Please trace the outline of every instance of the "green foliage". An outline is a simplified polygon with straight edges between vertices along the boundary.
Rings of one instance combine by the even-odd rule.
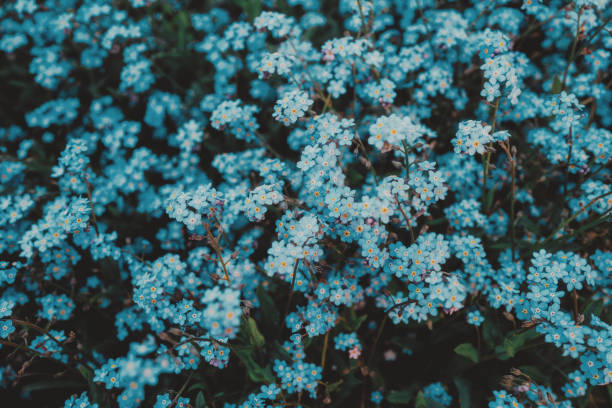
[[[257,348],[261,348],[265,343],[265,338],[259,330],[256,322],[251,316],[243,318],[241,328],[248,336],[251,344]]]
[[[259,15],[262,9],[262,0],[233,0],[235,4],[241,7],[241,8],[246,15],[249,21],[254,21],[255,17]]]
[[[470,343],[463,343],[454,348],[454,351],[458,354],[465,357],[469,358],[471,360],[476,363],[479,359],[478,352],[474,346]]]
[[[458,400],[460,408],[468,408],[472,407],[471,402],[470,385],[468,381],[462,377],[458,377],[454,379],[454,383],[457,389],[458,393]]]
[[[199,391],[196,397],[195,402],[195,408],[205,408],[206,406],[206,401],[204,395],[202,391]]]
[[[416,387],[413,386],[412,388],[406,390],[396,391],[390,391],[386,398],[389,403],[403,405],[408,405],[412,400],[414,396]]]
[[[269,384],[274,382],[275,380],[269,365],[263,367],[255,361],[255,348],[248,346],[236,346],[231,349],[240,359],[246,368],[250,380],[256,383],[262,383]]]

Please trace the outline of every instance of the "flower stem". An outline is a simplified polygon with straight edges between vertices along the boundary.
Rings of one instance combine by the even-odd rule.
[[[560,231],[564,228],[572,221],[587,209],[593,205],[600,199],[612,194],[612,190],[608,192],[600,195],[596,197],[574,214],[565,221],[557,228],[545,239],[536,244],[537,247],[540,247],[549,241],[554,238],[555,234]]]
[[[321,371],[323,374],[325,367],[326,357],[328,346],[329,334],[331,330],[331,329],[326,332],[324,339],[322,354],[321,359]]]
[[[576,48],[579,40],[580,34],[580,21],[582,13],[582,8],[580,8],[578,12],[577,21],[576,31],[576,35],[572,43],[571,48],[570,55],[568,59],[564,70],[562,82],[561,90],[565,90],[566,83],[568,71],[572,61],[575,59]]]
[[[487,153],[486,157],[483,157],[483,181],[482,192],[483,208],[486,214],[488,212],[486,195],[487,191],[487,179],[489,170],[489,166],[492,153],[490,149]],[[497,118],[498,109],[499,109],[500,98],[497,98],[494,108],[493,117],[492,116],[491,134],[495,133],[495,129]]]
[[[218,257],[220,263],[224,272],[224,278],[228,283],[229,285],[230,281],[229,275],[227,270],[216,238],[212,233],[207,223],[203,223],[203,224],[205,228],[210,242]]]

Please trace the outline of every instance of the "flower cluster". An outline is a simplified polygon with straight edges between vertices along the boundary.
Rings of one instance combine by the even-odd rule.
[[[610,405],[612,334],[612,223],[612,118],[610,4],[608,0],[550,1],[316,0],[191,2],[183,0],[6,0],[0,7],[0,76],[3,88],[0,116],[0,388],[36,406],[154,408],[189,407],[377,406],[580,407]]]
[[[274,110],[274,118],[279,121],[280,121],[285,125],[293,124],[300,118],[304,116],[306,112],[313,103],[313,100],[309,98],[306,92],[298,89],[294,89],[286,92],[282,95],[282,98],[277,101]]]

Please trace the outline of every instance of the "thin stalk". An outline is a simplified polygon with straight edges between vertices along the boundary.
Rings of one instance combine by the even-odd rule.
[[[47,330],[36,325],[32,323],[14,318],[9,318],[16,324],[18,324],[32,329],[38,332],[47,336],[48,337],[59,346],[63,349],[64,347],[63,343],[62,343],[50,334]]]
[[[3,345],[15,348],[17,350],[21,350],[26,351],[32,353],[36,357],[48,359],[60,364],[64,365],[68,370],[73,370],[77,373],[83,375],[79,368],[71,365],[59,359],[53,357],[47,353],[42,353],[39,351],[24,345],[19,344],[11,341],[5,340],[0,340],[0,345]],[[93,372],[94,370],[93,368],[86,364],[81,363],[82,367],[86,367],[88,369]],[[30,375],[37,375],[33,373],[21,375],[18,377],[22,377]],[[48,375],[46,374],[41,374],[42,375]]]
[[[213,234],[212,233],[207,223],[202,223],[204,226],[207,232],[208,237],[210,241],[211,245],[215,251],[221,264],[222,268],[224,272],[224,279],[229,283],[227,284],[231,283],[230,280],[229,275],[224,262],[217,240]]]
[[[213,344],[218,344],[225,347],[230,347],[229,343],[224,342],[213,338],[207,337],[194,337],[180,342],[178,342],[172,345],[171,349],[175,349],[180,346],[186,344],[196,342],[196,341],[209,342]]]
[[[598,169],[589,173],[582,179],[580,183],[575,186],[571,191],[570,193],[572,193],[578,190],[583,183],[590,178],[598,174],[599,172],[608,167],[604,164],[602,164]]]
[[[408,228],[410,232],[412,244],[413,243],[415,242],[415,237],[414,232],[411,226],[411,222],[404,211],[397,197],[397,195],[395,195],[395,199],[401,214],[403,216]]]
[[[365,21],[365,17],[363,11],[362,5],[360,0],[357,0],[358,7],[360,16],[361,24],[360,35],[362,30],[363,32],[363,34],[366,35],[368,34],[367,26]]]
[[[536,244],[538,248],[547,242],[554,238],[555,234],[566,227],[566,226],[583,212],[596,203],[600,199],[612,194],[612,191],[605,193],[596,197],[574,214],[565,221],[557,228],[545,239]]]
[[[393,310],[400,307],[407,305],[407,304],[416,303],[416,301],[414,300],[408,300],[400,303],[396,303],[386,310],[385,313],[386,314],[390,313]]]
[[[611,20],[612,22],[612,16],[606,19],[595,31],[589,38],[584,41],[582,45],[578,48],[573,57],[572,60],[573,61],[579,57],[584,49],[588,47],[601,31],[604,30],[607,25]]]
[[[379,183],[378,177],[375,169],[367,154],[367,152],[363,143],[358,135],[357,136],[356,138],[358,146],[364,156],[364,158],[366,161],[372,173],[375,180],[376,185],[380,184]]]
[[[515,222],[516,224],[515,217],[516,219],[515,212],[515,203],[516,199],[515,194],[515,175],[516,171],[515,160],[512,160],[512,174],[511,197],[511,235],[512,253],[513,261],[516,261],[516,247],[515,240],[516,242]]]
[[[229,245],[229,240],[228,240],[226,235],[222,224],[215,213],[214,211],[212,214],[214,219],[217,224],[218,228],[220,234],[217,240],[219,243],[224,237]]]
[[[426,35],[428,43],[430,47],[432,54],[432,59],[435,60],[435,49],[431,40],[431,34],[432,30],[430,28],[428,23],[429,21],[425,16],[421,1],[417,0],[417,3],[418,9],[421,15],[421,19],[422,19],[425,26],[427,35]]]
[[[572,293],[573,299],[574,317],[575,321],[578,321],[578,315],[579,317],[578,308],[578,297],[576,289],[574,288]]]
[[[326,356],[328,347],[329,334],[331,330],[331,329],[326,332],[324,339],[323,348],[321,358],[321,372],[323,373],[325,369]]]
[[[368,360],[367,367],[371,367],[375,354],[378,342],[381,336],[387,320],[388,320],[388,315],[386,312],[383,320],[380,325],[375,338],[372,345],[370,354]]]
[[[572,151],[573,143],[572,131],[572,127],[570,125],[569,134],[569,146],[567,160],[567,164],[565,173],[565,177],[563,191],[563,203],[567,202],[566,201],[567,191],[567,187],[569,176],[569,170],[571,162]]]
[[[571,48],[570,55],[568,59],[564,70],[561,89],[564,90],[566,83],[568,71],[572,61],[575,59],[576,48],[579,40],[580,32],[580,21],[582,13],[582,8],[580,8],[578,12],[577,21],[576,31],[576,35],[572,43]]]
[[[313,78],[308,70],[308,66],[304,60],[300,55],[295,47],[291,38],[287,37],[287,41],[293,50],[295,54],[295,56],[299,59],[303,66],[305,75],[306,75],[313,86],[318,95],[324,103],[324,112],[328,107],[330,111],[334,111],[333,106],[331,103],[331,95],[325,96],[322,91],[319,85]],[[301,88],[296,80],[291,73],[289,73],[298,88]]]
[[[281,321],[280,326],[281,333],[278,334],[282,334],[282,331],[285,325],[285,320],[289,312],[290,307],[291,303],[294,293],[294,289],[297,273],[298,266],[299,262],[299,258],[296,258],[294,266],[293,273],[292,281],[289,295],[285,309],[284,315]]]
[[[408,181],[410,178],[410,170],[409,155],[409,151],[407,143],[405,140],[402,140],[402,144],[405,161],[406,172],[406,176],[405,180]]]
[[[268,143],[263,135],[256,131],[253,132],[261,144],[270,151],[273,155],[279,159],[282,159],[282,156]]]
[[[483,180],[482,193],[483,209],[487,212],[489,211],[486,207],[487,180],[489,169],[490,161],[492,153],[489,145],[489,150],[487,153],[486,157],[483,157]],[[494,108],[491,129],[491,134],[495,133],[495,128],[497,119],[497,115],[500,101],[501,98],[497,98]]]
[[[513,261],[516,261],[516,245],[515,222],[515,204],[516,200],[515,196],[516,174],[516,150],[510,147],[509,141],[507,145],[503,142],[499,144],[505,152],[507,156],[509,163],[511,167],[511,206],[510,210],[511,226],[511,237],[512,257]]]
[[[402,144],[405,162],[406,172],[405,180],[409,182],[410,176],[410,172],[409,151],[408,146],[406,141],[402,139]],[[415,237],[414,232],[411,226],[410,221],[407,217],[402,208],[396,195],[396,200],[401,212],[405,219],[410,232],[412,244],[415,242]],[[410,201],[412,204],[412,193],[410,189],[408,192]]]
[[[525,38],[535,30],[539,27],[547,23],[557,17],[565,8],[566,7],[560,7],[555,13],[544,20],[535,24],[531,26],[524,32],[517,37],[514,41],[515,45],[514,49],[517,49],[516,45],[517,45],[519,41]]]
[[[87,190],[87,194],[90,206],[91,214],[94,227],[97,236],[99,233],[98,226],[96,217],[93,204],[91,191],[91,187],[90,183],[86,180],[84,180],[86,185]]]
[[[45,335],[58,345],[62,351],[68,352],[65,345],[50,334],[50,332],[46,329],[29,322],[11,317],[7,317],[14,322],[13,323],[21,325],[32,329],[40,333]],[[86,367],[93,371],[93,369],[88,363],[84,362],[82,358],[79,358],[80,362]],[[83,350],[84,353],[87,354],[87,358],[92,361],[96,361],[90,353]],[[73,352],[73,357],[76,357]]]
[[[479,14],[471,23],[468,27],[468,29],[471,29],[482,16],[488,11],[489,7],[493,4],[495,0],[490,0],[489,2],[482,10]]]
[[[42,353],[36,350],[26,346],[9,341],[4,340],[0,340],[0,344],[4,345],[31,352],[37,356],[43,356]]]
[[[172,401],[170,405],[170,407],[171,407],[175,406],[178,400],[187,387],[190,381],[195,374],[195,371],[193,371],[189,376]]]
[[[356,117],[355,112],[356,104],[357,102],[356,87],[357,80],[356,82],[356,68],[354,60],[352,63],[352,102],[351,107],[352,117],[354,118]]]
[[[612,207],[607,210],[600,216],[593,221],[581,227],[570,234],[566,234],[558,239],[564,241],[575,235],[577,235],[604,222],[612,212]]]

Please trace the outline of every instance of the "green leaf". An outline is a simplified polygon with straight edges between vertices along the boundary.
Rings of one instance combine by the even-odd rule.
[[[508,337],[504,339],[503,346],[496,347],[496,352],[499,354],[498,359],[505,360],[514,357],[515,355],[520,349],[523,346],[529,341],[539,335],[534,327],[528,330],[523,332],[515,332]]]
[[[527,217],[523,217],[520,222],[524,227],[538,236],[542,236],[541,231],[539,225],[534,222],[528,218]]]
[[[89,393],[93,402],[98,402],[98,405],[102,407],[108,405],[102,403],[102,396],[99,392],[98,388],[96,384],[93,380],[94,376],[92,371],[87,367],[83,365],[79,365],[77,368],[82,375],[87,381],[88,385]]]
[[[486,203],[486,212],[488,212],[492,205],[495,191],[494,187],[493,187],[487,192]]]
[[[203,393],[201,390],[197,395],[195,401],[195,408],[205,408],[206,406],[205,398]]]
[[[171,15],[175,12],[174,11],[170,3],[167,3],[163,2],[162,5],[163,12]]]
[[[485,342],[490,348],[495,349],[496,345],[500,344],[502,342],[503,336],[501,331],[498,325],[497,320],[493,315],[485,316],[485,321],[483,322],[482,329],[483,338]]]
[[[190,21],[188,13],[184,11],[182,11],[177,14],[177,21],[179,25],[182,29],[187,29],[190,25]]]
[[[325,389],[328,394],[338,389],[343,382],[342,378],[341,380],[338,381],[328,385]]]
[[[454,381],[456,387],[458,391],[459,403],[460,408],[471,408],[471,403],[469,383],[463,378],[457,377]]]
[[[255,382],[268,384],[274,382],[274,377],[268,364],[264,369],[254,360],[253,354],[254,350],[253,347],[245,346],[247,347],[234,346],[232,350],[238,356],[245,366],[250,379]]]
[[[553,78],[552,82],[551,93],[553,94],[557,94],[561,93],[562,89],[562,85],[561,81],[558,76],[559,75],[555,75]]]
[[[392,391],[387,395],[386,399],[389,403],[394,404],[409,404],[412,398],[414,393],[414,389],[406,389],[408,390]]]
[[[549,385],[550,383],[549,377],[540,371],[540,369],[534,366],[519,366],[518,369],[526,374],[533,379],[537,383]]]
[[[361,380],[351,373],[351,374],[346,375],[344,379],[346,384],[349,389],[361,384],[362,382]]]
[[[342,386],[337,388],[334,399],[335,406],[345,406],[341,404],[348,398],[356,394],[354,388],[362,383],[362,381],[354,376],[353,373],[349,373],[344,377],[344,381],[342,384]]]
[[[479,361],[478,351],[476,349],[471,343],[465,343],[458,345],[454,350],[456,353],[469,359],[476,363],[477,362]]]
[[[256,293],[261,305],[261,313],[265,318],[265,320],[271,322],[276,325],[279,323],[280,316],[278,310],[274,301],[263,286],[260,285],[256,290]]]
[[[443,217],[435,219],[429,220],[428,219],[425,223],[428,225],[438,225],[443,223],[447,221],[448,220],[444,217]]]
[[[186,40],[186,33],[187,29],[190,24],[188,14],[184,11],[182,11],[177,14],[175,20],[178,26],[177,31],[177,48],[182,50],[185,48]]]
[[[419,391],[416,398],[415,404],[415,408],[444,408],[441,404],[426,397],[423,393],[423,391]]]
[[[505,351],[510,358],[513,357],[516,353],[517,349],[514,342],[508,338],[505,338],[503,346]]]
[[[526,343],[531,340],[539,336],[539,333],[537,332],[535,327],[532,328],[510,337],[510,339],[514,345],[517,349],[521,347]]]
[[[265,343],[265,338],[259,330],[256,322],[252,317],[248,317],[243,319],[242,324],[242,328],[248,335],[251,344],[258,348],[262,347]]]
[[[204,391],[205,389],[204,384],[199,382],[191,385],[187,390],[188,392],[192,392],[196,390],[200,390]]]
[[[583,313],[585,317],[586,318],[590,320],[591,316],[594,315],[600,317],[603,311],[603,301],[604,300],[600,299],[591,302],[587,305]]]
[[[507,352],[504,345],[501,345],[495,348],[495,355],[498,360],[502,360],[503,361],[507,360],[511,358],[510,354]]]
[[[353,186],[357,185],[361,185],[365,178],[361,173],[353,168],[349,167],[347,170],[347,173],[348,183]]]
[[[79,365],[77,368],[78,368],[78,370],[87,381],[89,382],[93,381],[93,374],[89,368],[83,365]]]
[[[425,396],[422,390],[418,392],[415,403],[415,408],[444,408],[441,404],[426,397]]]
[[[422,391],[419,391],[416,397],[415,406],[415,408],[426,408],[427,406],[427,401]]]
[[[307,349],[312,343],[313,337],[311,337],[309,336],[302,340],[302,345],[304,349]]]
[[[361,315],[363,316],[358,316],[357,318],[350,322],[352,332],[353,331],[357,331],[358,329],[361,325],[367,318],[367,315]]]
[[[241,7],[251,23],[260,13],[262,8],[262,4],[261,0],[234,0],[234,3]]]

